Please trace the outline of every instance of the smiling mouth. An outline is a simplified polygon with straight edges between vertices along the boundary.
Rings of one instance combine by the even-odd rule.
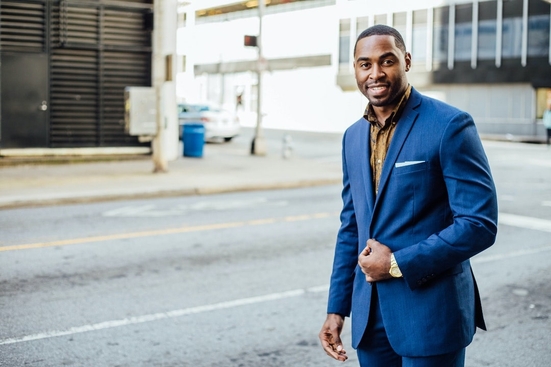
[[[386,85],[371,85],[373,86],[368,86],[368,90],[375,94],[379,94],[387,90],[388,88],[388,86]]]
[[[387,88],[387,86],[385,85],[368,85],[367,88],[373,91],[380,91]]]

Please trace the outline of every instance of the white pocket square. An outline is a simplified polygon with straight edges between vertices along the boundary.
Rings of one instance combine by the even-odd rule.
[[[423,163],[426,161],[403,161],[405,162],[401,162],[395,163],[395,168],[398,168],[413,165]]]

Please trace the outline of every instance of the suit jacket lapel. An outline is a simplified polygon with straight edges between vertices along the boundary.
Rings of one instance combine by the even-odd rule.
[[[379,185],[379,197],[382,194],[389,176],[396,162],[397,158],[412,127],[418,115],[417,108],[421,101],[419,93],[412,89],[411,95],[403,112],[402,116],[396,126],[396,129],[387,153],[381,174]]]
[[[369,211],[372,212],[373,210],[375,200],[374,191],[373,180],[373,176],[370,164],[370,160],[371,150],[369,142],[370,136],[370,124],[364,119],[365,124],[362,124],[362,128],[360,138],[360,164],[362,172],[362,176],[364,180],[364,186],[366,193],[367,202]]]

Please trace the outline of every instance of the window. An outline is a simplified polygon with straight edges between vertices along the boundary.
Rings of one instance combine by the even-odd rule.
[[[341,19],[340,23],[339,44],[339,63],[342,67],[344,63],[347,66],[350,62],[350,19]]]
[[[503,1],[503,26],[502,30],[503,34],[502,49],[502,58],[520,58],[522,51],[522,27],[523,1]]]
[[[185,12],[180,12],[182,13],[178,13],[177,22],[177,28],[186,27],[187,23],[187,13]]]
[[[356,36],[359,36],[359,34],[369,27],[369,17],[358,17],[357,20],[357,32]]]
[[[502,54],[503,58],[520,58],[521,54],[522,44],[522,17],[517,17],[515,18],[508,18],[503,20],[503,43]]]
[[[546,2],[539,0],[530,0],[528,10],[528,39],[527,50],[528,56],[537,57],[548,57],[549,55],[550,18],[551,6],[548,1]]]
[[[412,45],[411,54],[412,52],[412,61],[417,62],[424,62],[426,57],[427,51],[427,10],[419,10],[413,12]]]
[[[472,40],[472,4],[456,5],[455,43],[454,54],[454,61],[467,61],[471,60]]]
[[[478,45],[477,54],[479,60],[495,60],[496,56],[497,28],[497,1],[489,1],[485,2],[479,3],[479,13],[478,36]]]
[[[549,55],[549,35],[550,33],[549,14],[544,15],[535,15],[529,16],[528,21],[528,56],[539,56],[544,57]]]
[[[380,24],[387,25],[387,15],[385,14],[378,14],[380,15],[375,15],[375,25]]]
[[[449,7],[444,7],[440,8],[434,8],[434,19],[433,42],[433,61],[437,64],[446,64],[448,57],[448,41]]]
[[[547,108],[551,108],[551,88],[539,88],[537,89],[536,90],[536,101],[537,107],[536,105],[537,110],[536,112],[538,120],[539,119],[543,118],[543,113]]]
[[[401,13],[397,13],[393,14],[393,26],[402,36],[404,40],[405,42],[407,38],[406,32],[407,30],[407,13],[405,12],[399,12]]]

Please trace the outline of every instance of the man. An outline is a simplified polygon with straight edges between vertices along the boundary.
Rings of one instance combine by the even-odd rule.
[[[364,117],[348,128],[343,137],[343,180],[341,222],[336,245],[328,301],[328,315],[319,335],[322,346],[328,355],[340,361],[348,359],[340,338],[345,316],[352,315],[352,347],[356,349],[361,367],[453,367],[464,366],[465,348],[472,340],[476,327],[485,328],[479,296],[469,259],[494,243],[497,231],[497,198],[488,162],[471,116],[453,107],[422,95],[409,85],[406,74],[411,66],[411,55],[406,50],[402,37],[393,27],[376,25],[359,34],[354,51],[354,69],[358,87],[369,101]]]
[[[548,147],[550,146],[551,142],[551,101],[548,101],[548,105],[546,110],[544,111],[543,116],[543,122],[545,129],[546,127],[547,136],[546,143]]]

